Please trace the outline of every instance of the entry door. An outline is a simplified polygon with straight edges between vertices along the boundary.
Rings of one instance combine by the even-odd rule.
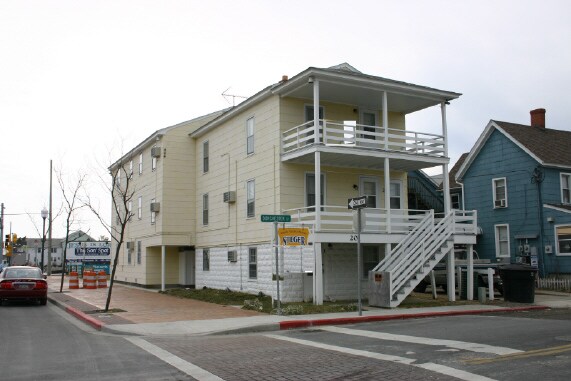
[[[195,250],[188,250],[186,251],[179,252],[179,284],[186,286],[195,286]]]
[[[365,110],[361,112],[361,124],[366,125],[362,128],[366,132],[375,132],[376,130],[375,126],[377,126],[377,114],[374,112]],[[366,133],[363,137],[366,139],[376,140],[376,136],[372,136]]]
[[[361,196],[367,196],[367,207],[372,208],[378,208],[380,207],[379,203],[380,199],[379,194],[379,180],[377,177],[363,176],[360,179],[359,191]]]

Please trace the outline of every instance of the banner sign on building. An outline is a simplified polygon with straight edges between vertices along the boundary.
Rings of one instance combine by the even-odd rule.
[[[278,228],[278,234],[280,243],[284,246],[303,246],[308,244],[309,232],[309,228]]]

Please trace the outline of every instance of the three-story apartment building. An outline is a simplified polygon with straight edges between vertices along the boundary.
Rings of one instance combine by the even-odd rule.
[[[157,132],[117,162],[123,164],[134,158],[152,156],[153,145],[161,148],[155,175],[137,185],[141,195],[134,207],[136,218],[130,223],[127,242],[131,242],[121,259],[116,280],[146,285],[179,284],[246,291],[276,296],[278,278],[282,288],[281,299],[286,301],[310,299],[319,304],[328,299],[354,299],[361,285],[375,305],[396,306],[438,261],[452,252],[454,243],[475,244],[475,213],[451,210],[449,197],[445,197],[445,213],[437,216],[433,211],[409,210],[407,203],[407,171],[438,166],[448,173],[446,106],[460,94],[363,74],[347,64],[324,69],[311,67],[291,78],[284,76],[281,81],[264,89],[233,108]],[[273,225],[260,220],[262,214],[292,216],[287,226],[306,227],[311,231],[309,245],[276,249]],[[407,126],[406,115],[431,107],[441,107],[441,124],[430,133],[414,131]],[[367,195],[367,208],[362,211],[360,235],[356,230],[356,213],[348,208],[348,198]],[[160,203],[160,212],[152,212],[148,205]],[[362,258],[358,258],[357,239],[362,243]],[[167,189],[178,196],[167,199]],[[444,191],[448,194],[448,182],[445,178]],[[449,255],[449,265],[453,267],[453,255]],[[136,260],[128,251],[136,250]],[[454,286],[449,288],[453,299]]]

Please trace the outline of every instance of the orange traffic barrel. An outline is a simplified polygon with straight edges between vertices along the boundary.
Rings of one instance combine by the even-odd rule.
[[[83,281],[83,287],[86,289],[95,289],[97,288],[96,281],[96,276],[95,272],[91,271],[86,271],[84,272]]]
[[[69,273],[69,289],[79,289],[79,286],[78,273],[73,271]]]
[[[104,270],[100,270],[97,277],[97,287],[100,288],[106,288],[107,286],[107,275],[105,271]]]

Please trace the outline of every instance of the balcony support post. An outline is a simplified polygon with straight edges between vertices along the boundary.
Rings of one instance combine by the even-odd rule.
[[[386,212],[386,231],[389,235],[392,231],[391,226],[391,219],[390,196],[390,163],[388,158],[385,158],[384,163],[384,201]],[[384,149],[388,151],[388,109],[387,94],[385,90],[382,96],[382,125],[384,129]],[[391,255],[391,245],[387,243],[385,246],[385,255],[388,259]]]
[[[443,177],[444,203],[444,210],[445,214],[449,213],[451,209],[450,200],[450,188],[448,167],[448,163],[442,165]],[[444,156],[448,159],[448,150],[447,129],[446,106],[446,102],[442,102],[441,105],[442,129],[442,133],[444,141]]]
[[[319,81],[314,78],[313,81],[313,95],[314,127],[314,133],[315,139],[314,137],[315,144],[319,144],[321,141],[319,134],[320,125],[319,120],[319,95],[320,97],[319,90]]]

